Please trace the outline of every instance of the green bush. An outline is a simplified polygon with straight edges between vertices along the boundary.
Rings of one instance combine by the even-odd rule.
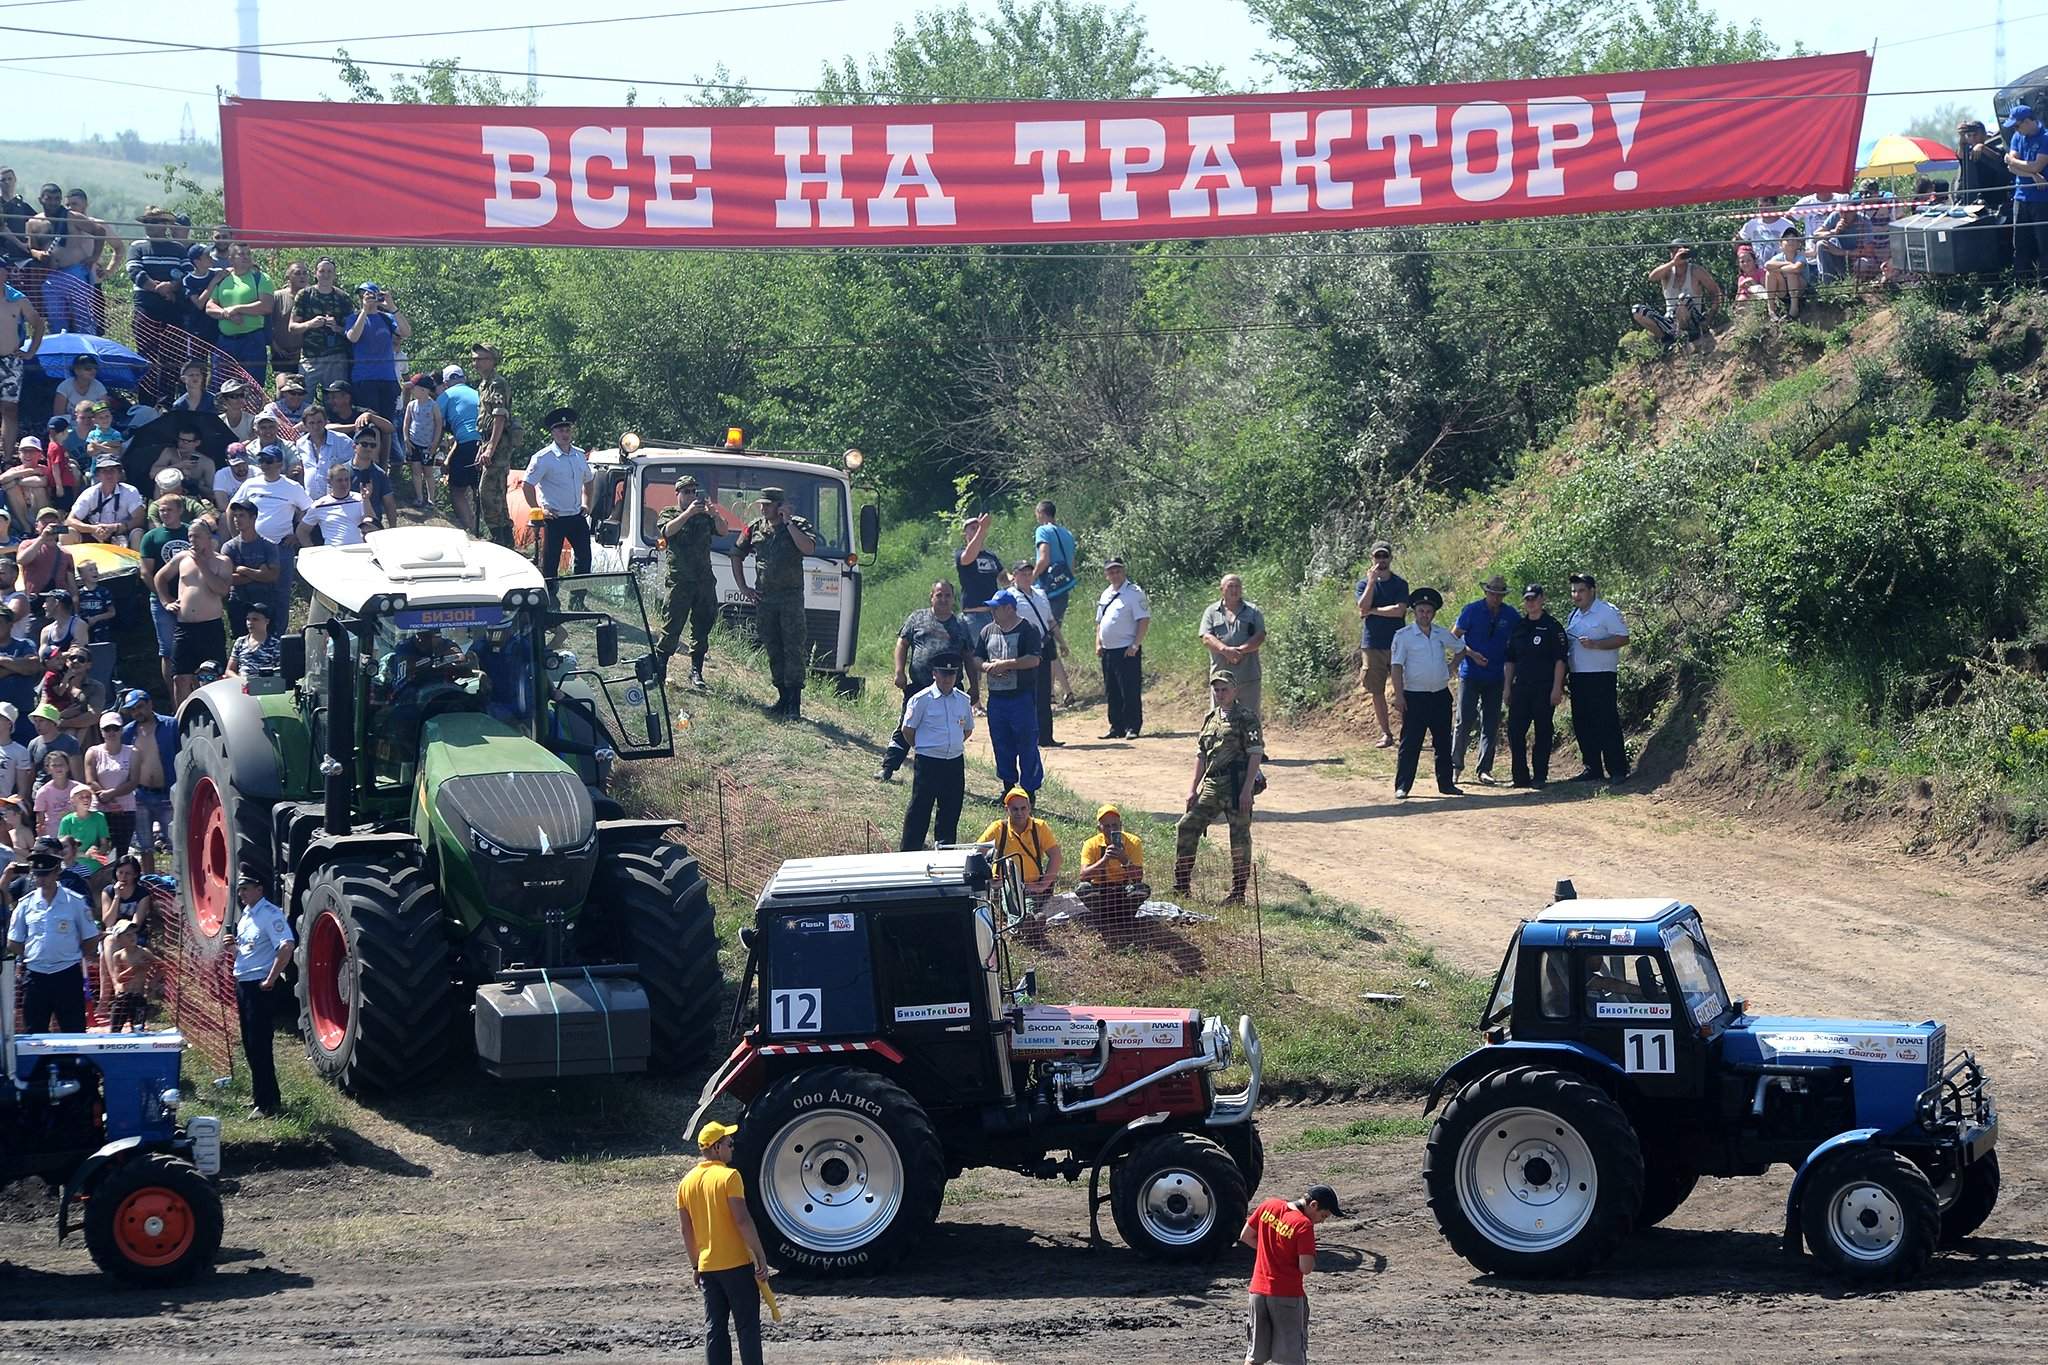
[[[1349,593],[1342,585],[1330,584],[1291,597],[1268,614],[1269,643],[1262,651],[1265,669],[1263,684],[1269,710],[1276,706],[1283,712],[1295,714],[1329,701],[1351,655],[1350,641],[1337,630],[1335,597]]]
[[[1967,337],[1959,321],[1925,298],[1913,293],[1901,299],[1896,308],[1898,335],[1896,345],[1900,357],[1909,370],[1920,375],[1945,393],[1958,389],[1974,365]]]
[[[2040,500],[1994,470],[1945,427],[1923,426],[1891,430],[1860,453],[1833,452],[1813,462],[1785,464],[1765,473],[1741,508],[1729,547],[1729,566],[1751,638],[1758,643],[1845,661],[1870,681],[1888,673],[1918,673],[1941,665],[1989,638],[2012,638],[2042,580]]]

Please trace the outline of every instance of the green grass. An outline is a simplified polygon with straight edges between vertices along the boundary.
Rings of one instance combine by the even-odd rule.
[[[48,181],[86,190],[95,217],[132,222],[143,209],[171,197],[163,182],[163,162],[128,161],[117,155],[95,155],[88,149],[53,150],[30,143],[0,140],[0,164],[14,167],[20,179],[19,194],[34,203],[40,183]],[[204,161],[205,169],[193,173],[193,179],[217,183],[220,177],[218,149],[210,145],[192,150],[196,161]],[[116,236],[135,236],[131,230],[116,229]]]
[[[1407,1140],[1426,1135],[1431,1125],[1430,1119],[1417,1115],[1386,1115],[1354,1120],[1337,1128],[1313,1127],[1273,1144],[1276,1152],[1319,1150],[1342,1146],[1365,1145]]]

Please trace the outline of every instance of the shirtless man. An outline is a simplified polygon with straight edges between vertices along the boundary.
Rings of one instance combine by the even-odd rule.
[[[174,555],[157,573],[153,586],[165,609],[177,618],[173,652],[174,705],[182,705],[192,690],[201,663],[226,660],[227,652],[224,618],[226,598],[232,586],[233,563],[218,549],[216,522],[208,515],[191,524],[189,548]]]
[[[74,228],[59,185],[50,181],[39,189],[40,211],[25,224],[32,256],[47,270],[42,289],[42,305],[52,331],[89,331],[92,324],[87,281],[75,262]]]
[[[13,451],[19,434],[19,404],[26,361],[33,358],[39,349],[46,330],[44,319],[22,292],[10,283],[13,270],[0,252],[0,451]],[[20,337],[25,325],[29,338],[26,347],[22,347]]]
[[[75,188],[66,192],[65,204],[73,228],[66,254],[77,259],[63,263],[79,268],[90,291],[85,295],[89,330],[96,334],[104,334],[105,304],[102,286],[113,243],[112,232],[105,223],[89,214],[89,198],[84,190]]]
[[[122,919],[106,932],[101,943],[102,988],[112,997],[109,1025],[110,1032],[118,1033],[129,1027],[140,1033],[146,1025],[147,986],[152,969],[159,964],[153,952],[140,946],[138,926],[133,919]]]

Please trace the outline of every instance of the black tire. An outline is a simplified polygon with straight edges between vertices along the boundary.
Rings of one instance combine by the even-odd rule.
[[[222,736],[212,718],[201,713],[184,731],[175,765],[172,852],[177,881],[184,950],[203,963],[215,959],[232,939],[239,910],[233,883],[240,863],[251,863],[268,879],[273,871],[269,804],[249,798],[238,790]],[[209,814],[218,810],[217,823]]]
[[[185,1282],[211,1265],[222,1241],[223,1215],[218,1193],[190,1162],[165,1151],[128,1155],[98,1180],[85,1207],[84,1234],[92,1259],[107,1274],[136,1285],[165,1285]]]
[[[1209,1137],[1188,1133],[1166,1133],[1142,1142],[1111,1169],[1110,1200],[1115,1225],[1125,1244],[1144,1257],[1173,1264],[1211,1260],[1234,1244],[1243,1229],[1250,1200],[1246,1173],[1223,1146]]]
[[[346,856],[317,868],[305,881],[299,920],[298,989],[301,1035],[316,1072],[351,1093],[392,1092],[433,1074],[446,1063],[456,1040],[453,959],[436,887],[421,869],[410,863]]]
[[[925,1111],[908,1092],[878,1073],[837,1066],[800,1071],[775,1083],[748,1107],[736,1139],[735,1166],[744,1174],[747,1202],[770,1259],[790,1271],[821,1275],[869,1274],[891,1264],[919,1239],[937,1218],[946,1183],[943,1148]],[[837,1207],[865,1217],[833,1220],[831,1200],[806,1200],[820,1193],[842,1196]],[[871,1193],[887,1179],[894,1181],[895,1195]],[[873,1157],[873,1143],[888,1144],[881,1157]]]
[[[1644,1153],[1644,1183],[1641,1203],[1635,1224],[1639,1230],[1654,1227],[1670,1216],[1687,1200],[1697,1185],[1699,1174],[1691,1158],[1673,1146],[1647,1144]]]
[[[1209,1136],[1219,1141],[1235,1160],[1245,1179],[1248,1196],[1256,1194],[1262,1182],[1266,1163],[1264,1145],[1255,1120],[1249,1119],[1242,1123],[1208,1131]]]
[[[1643,1202],[1644,1164],[1636,1133],[1620,1106],[1600,1088],[1573,1074],[1534,1068],[1516,1068],[1482,1077],[1465,1085],[1439,1115],[1428,1137],[1424,1166],[1427,1200],[1441,1232],[1456,1253],[1485,1273],[1525,1277],[1560,1278],[1583,1274],[1607,1259],[1633,1229]],[[1511,1171],[1534,1192],[1513,1206],[1502,1199],[1489,1212],[1486,1189],[1476,1175],[1496,1160],[1504,1182]],[[1574,1158],[1590,1162],[1590,1173],[1571,1170]],[[1567,1167],[1565,1182],[1552,1181],[1559,1163]],[[1519,1233],[1510,1220],[1517,1217],[1533,1226]],[[1551,1225],[1570,1211],[1564,1230]],[[1460,1166],[1470,1163],[1470,1175],[1461,1179]],[[1547,1218],[1539,1209],[1559,1210]]]
[[[1998,1200],[2001,1182],[1997,1155],[1994,1151],[1963,1168],[1959,1178],[1959,1186],[1956,1196],[1940,1214],[1940,1245],[1945,1248],[1954,1245],[1974,1232],[1988,1219]]]
[[[713,907],[697,860],[680,844],[655,841],[602,850],[587,902],[615,920],[615,931],[605,935],[627,959],[636,963],[649,1002],[652,1046],[648,1069],[671,1074],[696,1068],[706,1060],[721,1020],[722,990]]]
[[[1807,1249],[1832,1273],[1862,1284],[1888,1284],[1915,1277],[1927,1268],[1940,1238],[1939,1200],[1925,1174],[1901,1153],[1887,1148],[1859,1146],[1832,1153],[1805,1175],[1798,1212]],[[1869,1240],[1859,1242],[1855,1227]]]

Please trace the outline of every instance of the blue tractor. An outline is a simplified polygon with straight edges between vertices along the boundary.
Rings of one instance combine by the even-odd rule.
[[[1943,1025],[1752,1015],[1724,989],[1697,910],[1676,900],[1577,900],[1569,882],[1559,882],[1557,901],[1514,933],[1479,1025],[1487,1043],[1449,1067],[1430,1093],[1425,1114],[1450,1097],[1429,1132],[1424,1172],[1429,1204],[1443,1235],[1460,1255],[1485,1273],[1535,1277],[1575,1276],[1606,1260],[1632,1231],[1656,1225],[1683,1204],[1700,1176],[1758,1176],[1780,1162],[1796,1171],[1786,1210],[1787,1249],[1805,1247],[1830,1270],[1854,1282],[1895,1282],[1922,1272],[1936,1250],[1968,1235],[1986,1220],[1998,1199],[1997,1115],[1982,1069],[1967,1052],[1949,1061]]]
[[[219,1120],[204,1116],[179,1127],[181,1035],[175,1032],[104,1034],[15,1034],[15,959],[0,955],[0,1055],[4,1055],[4,1081],[0,1081],[0,1185],[36,1177],[62,1192],[58,1215],[58,1241],[79,1230],[100,1269],[131,1284],[162,1285],[184,1281],[213,1263],[224,1230],[221,1200],[210,1179],[219,1169]]]

